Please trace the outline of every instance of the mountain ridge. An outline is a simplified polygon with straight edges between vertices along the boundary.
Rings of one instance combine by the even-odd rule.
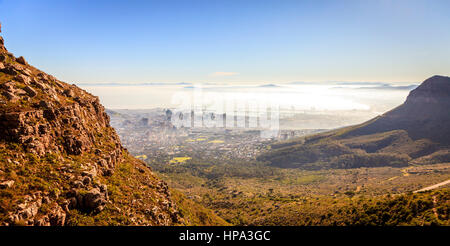
[[[289,167],[318,168],[347,168],[381,166],[406,166],[412,163],[421,163],[450,162],[450,111],[450,78],[445,76],[433,76],[425,81],[410,93],[403,104],[387,112],[364,123],[290,141],[275,144],[271,150],[261,155],[258,159],[276,166]]]
[[[370,124],[364,124],[360,127],[348,133],[347,135],[365,135],[394,130],[406,130],[411,138],[415,140],[426,138],[438,143],[445,144],[450,144],[450,129],[447,122],[450,122],[450,114],[449,110],[450,104],[450,77],[440,76],[436,75],[426,80],[418,87],[410,92],[405,103],[373,120]]]

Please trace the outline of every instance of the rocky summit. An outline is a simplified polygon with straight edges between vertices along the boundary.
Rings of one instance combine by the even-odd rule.
[[[171,191],[165,182],[157,178],[145,164],[131,156],[122,146],[119,137],[109,123],[109,118],[98,98],[74,85],[69,85],[51,76],[28,64],[24,57],[16,57],[5,48],[4,41],[0,36],[0,225],[135,225],[216,225],[226,223],[211,212],[187,199],[176,191]]]
[[[364,135],[395,130],[405,130],[413,140],[428,139],[441,145],[450,145],[450,115],[450,77],[442,76],[433,76],[426,80],[417,88],[411,91],[404,104],[363,125],[357,129],[350,132],[348,135]]]

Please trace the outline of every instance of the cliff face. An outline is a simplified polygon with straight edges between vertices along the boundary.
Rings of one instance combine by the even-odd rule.
[[[144,163],[135,159],[123,148],[117,135],[109,123],[109,119],[98,98],[75,86],[67,84],[29,65],[23,57],[17,58],[4,47],[4,39],[0,37],[0,202],[0,225],[82,225],[111,224],[160,225],[189,224],[215,224],[224,222],[203,208],[198,208],[198,212],[192,212],[179,208],[178,204],[196,206],[177,194],[173,196],[164,182],[158,179]],[[202,221],[197,215],[206,218]]]
[[[69,85],[58,80],[52,76],[48,75],[29,65],[23,57],[16,58],[6,50],[1,39],[0,54],[2,79],[1,90],[2,97],[0,103],[0,140],[17,143],[23,146],[25,151],[41,156],[53,153],[63,153],[77,155],[91,152],[99,154],[99,158],[96,162],[100,164],[102,172],[111,172],[117,162],[121,160],[123,148],[117,135],[109,124],[109,120],[104,108],[100,103],[99,99],[74,85]]]

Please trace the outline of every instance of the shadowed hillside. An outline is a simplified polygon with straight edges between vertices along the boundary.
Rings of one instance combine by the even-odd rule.
[[[258,160],[267,162],[274,166],[285,167],[296,167],[316,169],[327,168],[348,168],[390,166],[406,166],[412,163],[420,164],[450,162],[450,77],[434,76],[425,81],[417,88],[410,93],[405,103],[398,107],[380,116],[360,125],[348,127],[308,137],[275,144],[269,152],[261,155]]]
[[[344,135],[348,137],[355,136],[367,135],[395,130],[405,130],[412,140],[427,139],[440,144],[450,144],[450,77],[438,76],[434,76],[424,81],[416,90],[411,91],[404,104],[388,112],[371,122],[349,132]]]

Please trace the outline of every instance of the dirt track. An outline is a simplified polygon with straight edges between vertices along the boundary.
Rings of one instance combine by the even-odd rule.
[[[443,182],[430,186],[426,187],[416,191],[413,192],[415,193],[422,192],[434,189],[447,184],[450,184],[450,180],[448,180]]]

